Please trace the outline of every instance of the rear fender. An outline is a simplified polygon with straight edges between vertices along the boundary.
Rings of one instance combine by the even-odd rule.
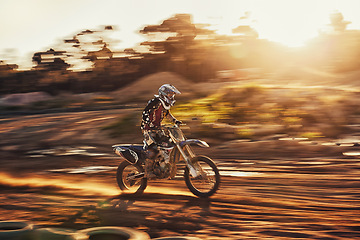
[[[139,161],[139,157],[138,153],[131,149],[130,146],[120,145],[114,145],[113,148],[114,152],[118,155],[126,159],[129,163],[134,164],[135,164]]]

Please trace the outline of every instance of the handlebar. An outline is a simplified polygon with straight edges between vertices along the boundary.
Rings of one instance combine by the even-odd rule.
[[[165,130],[163,129],[175,128],[179,128],[179,125],[175,124],[165,124],[161,126],[160,129]]]
[[[172,124],[165,124],[160,127],[161,129],[166,128],[180,128],[180,126],[186,126],[188,125],[184,123],[178,124],[174,124],[176,123]]]

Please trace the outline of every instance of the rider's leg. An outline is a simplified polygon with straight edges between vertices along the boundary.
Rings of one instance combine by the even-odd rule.
[[[153,169],[154,161],[157,155],[158,155],[158,151],[156,145],[150,145],[148,148],[147,153],[147,157],[145,163],[145,177],[148,178],[152,178],[156,177],[156,176],[153,171]]]

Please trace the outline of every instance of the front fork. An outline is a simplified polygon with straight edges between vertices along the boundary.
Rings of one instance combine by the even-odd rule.
[[[198,171],[191,161],[191,159],[195,157],[195,155],[190,146],[188,145],[185,146],[184,149],[181,147],[179,143],[176,143],[176,146],[180,153],[183,157],[189,169],[190,173],[194,178],[200,175],[202,173],[199,173],[199,168]],[[187,152],[188,154],[185,153]]]

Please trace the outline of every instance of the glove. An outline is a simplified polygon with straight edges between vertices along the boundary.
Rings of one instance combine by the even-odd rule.
[[[181,125],[183,122],[179,120],[175,120],[175,124],[177,125]]]

